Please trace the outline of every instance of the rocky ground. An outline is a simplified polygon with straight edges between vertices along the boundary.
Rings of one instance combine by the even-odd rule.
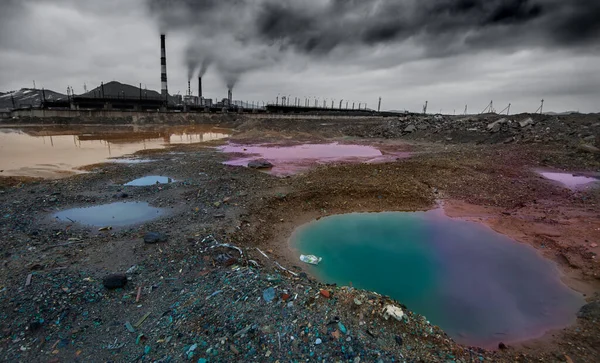
[[[3,361],[40,362],[100,361],[289,362],[293,361],[362,362],[421,361],[425,362],[530,361],[589,362],[600,356],[599,296],[600,188],[572,191],[536,175],[535,168],[600,172],[599,115],[565,117],[524,115],[507,118],[487,115],[468,119],[443,116],[390,118],[332,119],[236,118],[230,122],[236,127],[235,142],[317,142],[325,140],[374,144],[381,148],[400,148],[413,152],[413,157],[391,163],[319,166],[302,175],[278,179],[259,171],[222,165],[227,156],[217,152],[210,144],[183,145],[164,150],[139,153],[156,161],[145,164],[105,164],[88,167],[93,172],[59,180],[0,178],[0,221],[2,268],[0,272],[0,356]],[[495,351],[457,345],[439,329],[394,300],[371,292],[321,284],[302,272],[302,266],[286,243],[293,228],[314,218],[351,211],[424,210],[435,207],[441,201],[450,215],[475,219],[532,246],[559,265],[569,286],[585,294],[588,303],[575,325],[533,341]],[[139,226],[103,230],[53,221],[50,214],[66,208],[103,204],[117,201],[143,201],[168,210],[168,216]],[[169,175],[178,183],[144,187],[123,187],[123,183],[145,175]],[[405,314],[399,321],[382,313],[388,305],[402,308]],[[148,232],[159,233],[153,241]]]

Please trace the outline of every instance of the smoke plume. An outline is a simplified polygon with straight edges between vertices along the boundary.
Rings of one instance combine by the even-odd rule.
[[[201,64],[214,63],[227,84],[233,86],[244,73],[274,64],[281,60],[284,54],[299,54],[309,58],[332,56],[334,50],[343,49],[341,53],[346,57],[353,52],[376,47],[400,45],[410,42],[418,45],[424,57],[446,56],[491,49],[514,50],[530,47],[578,47],[586,51],[598,51],[600,40],[600,2],[581,0],[311,0],[284,1],[280,0],[147,0],[148,7],[163,31],[179,31],[191,36],[188,48],[188,66],[195,69]]]

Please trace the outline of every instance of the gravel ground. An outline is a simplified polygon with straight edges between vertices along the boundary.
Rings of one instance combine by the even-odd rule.
[[[234,138],[238,142],[285,140],[357,142],[411,150],[414,157],[388,164],[334,165],[317,167],[303,175],[279,179],[258,171],[221,165],[227,156],[216,152],[212,144],[182,145],[167,150],[142,152],[139,156],[155,160],[151,164],[105,164],[89,167],[92,172],[60,180],[0,179],[0,221],[2,268],[0,272],[0,356],[3,361],[33,362],[107,361],[282,362],[305,361],[393,362],[562,361],[589,362],[599,355],[600,333],[596,311],[591,307],[573,326],[541,340],[492,352],[457,345],[442,331],[397,302],[374,293],[349,288],[323,285],[304,273],[285,242],[294,227],[313,218],[352,211],[422,210],[434,207],[438,201],[460,201],[484,209],[492,216],[487,223],[502,222],[509,236],[521,222],[557,228],[563,237],[551,238],[531,230],[522,240],[539,248],[541,239],[547,244],[542,252],[582,285],[589,302],[599,300],[599,265],[591,243],[600,239],[600,195],[598,188],[573,192],[537,176],[531,169],[569,167],[578,171],[600,172],[600,159],[592,152],[579,150],[577,131],[567,144],[554,140],[528,141],[490,146],[478,145],[479,140],[455,144],[444,138],[442,143],[414,142],[416,132],[392,138],[364,139],[347,127],[367,128],[372,121],[356,126],[340,124],[322,126],[319,120],[295,123],[293,127],[278,120],[243,122]],[[53,221],[50,214],[68,208],[118,202],[142,201],[167,210],[167,217],[140,225],[106,230]],[[177,179],[176,183],[143,187],[125,187],[121,184],[144,175],[165,175]],[[103,279],[110,274],[124,274],[128,279],[124,287],[109,290],[103,286]],[[382,313],[386,305],[400,307],[405,314],[399,321]],[[150,231],[167,235],[167,242],[144,243],[144,235]]]

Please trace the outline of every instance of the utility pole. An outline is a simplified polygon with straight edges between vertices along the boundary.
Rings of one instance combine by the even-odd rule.
[[[541,102],[541,106],[537,109],[535,113],[537,113],[539,110],[540,114],[543,114],[543,109],[544,101],[542,98]]]
[[[500,110],[499,114],[503,114],[505,110],[506,112],[507,110],[507,115],[509,115],[510,108],[511,104],[509,102],[508,106],[501,111]]]
[[[45,101],[45,90],[46,89],[42,88],[42,102],[41,104],[42,108],[44,107]]]
[[[467,115],[468,105],[465,105],[464,114],[465,115]]]
[[[493,113],[493,102],[492,100],[480,114],[482,114],[486,113],[487,110],[489,113]]]
[[[382,98],[380,97],[379,96],[378,108],[378,112],[380,112]]]

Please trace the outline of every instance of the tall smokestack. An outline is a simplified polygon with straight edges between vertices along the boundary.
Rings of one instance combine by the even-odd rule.
[[[166,45],[165,34],[161,34],[161,90],[161,94],[166,103],[168,103],[168,95],[167,78],[166,55]]]
[[[232,103],[232,89],[228,89],[228,98],[229,104],[231,107]]]
[[[201,75],[198,79],[198,95],[200,102],[202,98],[202,78]]]

